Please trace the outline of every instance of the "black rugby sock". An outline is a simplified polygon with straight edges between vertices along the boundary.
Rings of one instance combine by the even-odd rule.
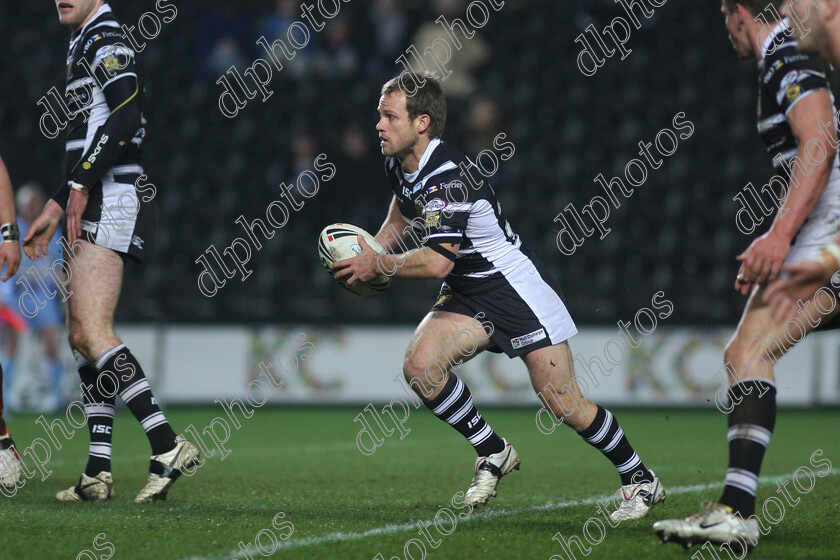
[[[599,406],[595,418],[590,426],[578,434],[586,441],[603,453],[615,466],[622,480],[622,485],[635,484],[653,481],[653,475],[644,465],[632,447],[617,420],[610,411]]]
[[[730,401],[734,406],[728,417],[729,465],[727,471],[724,490],[719,502],[730,507],[744,518],[754,515],[759,473],[765,452],[771,438],[776,418],[776,387],[768,380],[746,380],[731,386],[729,390]]]
[[[424,401],[427,407],[439,418],[445,421],[463,435],[475,449],[480,457],[485,457],[503,450],[505,445],[502,440],[480,414],[474,406],[470,391],[458,377],[450,373],[449,378],[438,396],[430,401]]]
[[[141,425],[146,433],[152,448],[152,454],[157,455],[172,450],[176,445],[175,441],[176,435],[171,428],[165,416],[159,407],[141,367],[138,361],[124,345],[120,345],[107,351],[97,359],[97,366],[101,375],[109,375],[118,382],[118,394]]]

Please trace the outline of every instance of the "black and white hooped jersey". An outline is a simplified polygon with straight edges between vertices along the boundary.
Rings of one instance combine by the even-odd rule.
[[[81,217],[81,228],[90,242],[140,259],[154,226],[153,198],[154,186],[149,187],[139,159],[146,125],[142,112],[143,88],[135,65],[135,53],[128,38],[124,37],[119,23],[115,20],[108,4],[102,4],[87,24],[72,34],[67,59],[67,82],[65,97],[70,114],[66,132],[66,181],[52,197],[64,209],[69,202],[71,181],[90,188],[88,202]],[[141,194],[140,186],[144,191],[153,190],[151,195]]]
[[[65,98],[71,113],[66,136],[67,178],[80,178],[82,183],[91,186],[113,166],[119,171],[125,169],[139,169],[141,148],[145,130],[145,122],[141,111],[140,126],[125,139],[110,138],[99,130],[109,117],[130,101],[142,106],[143,87],[135,66],[135,53],[108,5],[104,4],[84,27],[72,35],[68,51]],[[112,164],[103,169],[97,158]],[[113,157],[103,157],[103,152],[113,152]]]
[[[792,30],[786,17],[774,27],[762,45],[764,56],[758,63],[759,71],[758,130],[776,169],[782,168],[782,164],[797,154],[798,144],[786,117],[793,107],[811,93],[819,91],[831,91],[827,75],[829,68],[815,56],[798,52],[798,42],[792,38]]]
[[[451,272],[445,281],[456,290],[471,290],[487,284],[479,280],[507,278],[515,274],[532,263],[522,250],[522,242],[504,216],[493,189],[472,163],[462,154],[438,139],[433,139],[421,159],[417,173],[407,174],[403,171],[398,160],[392,157],[386,158],[386,171],[404,220],[427,245],[445,243],[460,244]],[[476,183],[461,175],[462,169],[469,169]]]

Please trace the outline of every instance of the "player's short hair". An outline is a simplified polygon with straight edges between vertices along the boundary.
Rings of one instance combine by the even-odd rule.
[[[406,98],[406,104],[409,117],[413,119],[420,115],[427,114],[430,118],[429,135],[433,138],[439,138],[443,133],[446,121],[446,102],[439,81],[429,75],[406,71],[391,79],[382,86],[381,95],[386,95],[398,91],[403,92]]]
[[[745,7],[754,16],[764,12],[768,19],[774,19],[774,14],[781,14],[781,8],[786,0],[723,0],[726,11],[732,13],[735,9],[735,5],[739,4]],[[764,10],[769,6],[773,6],[774,10]]]

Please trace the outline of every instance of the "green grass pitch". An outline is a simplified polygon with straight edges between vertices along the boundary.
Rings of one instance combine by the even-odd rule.
[[[275,538],[278,548],[270,557],[304,559],[406,559],[405,543],[420,538],[416,521],[432,521],[442,509],[466,514],[451,505],[452,495],[465,490],[471,479],[474,453],[458,434],[424,409],[413,410],[406,426],[411,430],[402,441],[394,434],[371,456],[363,456],[354,445],[360,425],[352,421],[362,408],[263,407],[229,437],[230,455],[223,461],[211,456],[193,477],[181,477],[166,500],[149,506],[132,503],[147,476],[148,446],[141,430],[125,410],[118,413],[115,424],[114,455],[115,500],[104,503],[58,503],[53,494],[77,481],[86,457],[87,433],[83,427],[54,454],[46,468],[54,470],[45,482],[32,479],[12,498],[0,499],[0,557],[4,560],[95,559],[158,560],[249,558],[239,552],[239,543],[250,544],[251,558],[264,558],[253,543],[261,532],[262,553],[270,553]],[[579,536],[591,516],[603,520],[592,500],[615,492],[620,482],[610,463],[565,426],[547,437],[536,430],[533,409],[483,409],[490,424],[517,447],[523,467],[501,481],[498,497],[462,520],[446,537],[430,526],[433,547],[425,543],[427,560],[495,558],[558,560],[569,558],[553,535]],[[649,528],[653,520],[696,512],[701,500],[718,498],[726,462],[725,417],[713,410],[614,409],[616,415],[645,463],[659,474],[669,493],[667,500],[644,519],[606,528],[604,538],[585,556],[574,547],[575,559],[687,559],[692,556],[677,545],[661,545]],[[781,410],[763,469],[759,504],[778,493],[770,477],[789,475],[799,467],[809,466],[809,458],[818,448],[836,469],[825,477],[817,477],[813,490],[801,495],[789,485],[791,496],[798,499],[749,557],[756,559],[836,559],[840,487],[840,440],[837,436],[838,410]],[[192,424],[200,430],[223,411],[219,408],[170,408],[166,411],[176,431]],[[46,436],[33,415],[10,418],[9,428],[21,449],[34,438]],[[445,532],[453,527],[444,511],[439,519]],[[423,558],[416,544],[407,549],[414,560]],[[597,524],[591,522],[590,537],[599,539]]]

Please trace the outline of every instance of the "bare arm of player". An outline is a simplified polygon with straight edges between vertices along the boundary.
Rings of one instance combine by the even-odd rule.
[[[782,321],[796,316],[799,310],[799,302],[810,300],[820,288],[828,285],[832,278],[833,274],[840,270],[840,237],[838,237],[821,253],[816,261],[806,261],[783,267],[783,271],[788,273],[787,278],[781,278],[771,284],[765,292],[763,297],[764,301],[770,305],[775,319]],[[831,285],[837,287],[836,280]]]
[[[769,231],[755,240],[737,259],[742,262],[735,284],[735,289],[747,295],[755,284],[762,284],[776,279],[789,250],[792,240],[818,201],[827,184],[835,154],[835,150],[832,145],[823,141],[823,132],[819,126],[819,122],[833,122],[833,116],[831,97],[828,91],[817,91],[801,99],[790,111],[787,118],[799,146],[797,156],[803,165],[794,165],[787,195],[775,218]],[[820,156],[826,155],[818,164],[813,157],[815,141],[821,145]]]
[[[360,254],[352,258],[335,262],[331,267],[338,272],[334,276],[338,279],[346,278],[347,284],[352,284],[358,280],[364,282],[371,281],[381,274],[391,277],[414,280],[441,279],[446,277],[454,266],[454,261],[427,247],[410,250],[404,253],[394,255],[386,253],[377,253],[359,235],[358,242],[362,249]],[[438,247],[449,252],[454,256],[458,253],[459,244],[447,244],[443,243]]]
[[[379,231],[374,237],[378,241],[385,251],[391,251],[406,236],[406,227],[409,227],[401,215],[396,196],[394,196],[390,204],[387,216]]]
[[[12,186],[10,177],[3,161],[0,158],[0,225],[7,224],[13,224],[17,227],[15,211],[15,205]],[[11,240],[0,243],[0,272],[5,264],[8,264],[8,269],[5,275],[1,279],[4,283],[15,274],[20,264],[21,259],[20,240]]]
[[[788,266],[783,266],[782,271],[789,273],[787,277],[778,279],[769,285],[763,296],[764,302],[770,305],[774,319],[780,322],[798,316],[799,306],[811,299],[819,289],[828,284],[832,275],[823,263],[816,261],[804,261]]]

